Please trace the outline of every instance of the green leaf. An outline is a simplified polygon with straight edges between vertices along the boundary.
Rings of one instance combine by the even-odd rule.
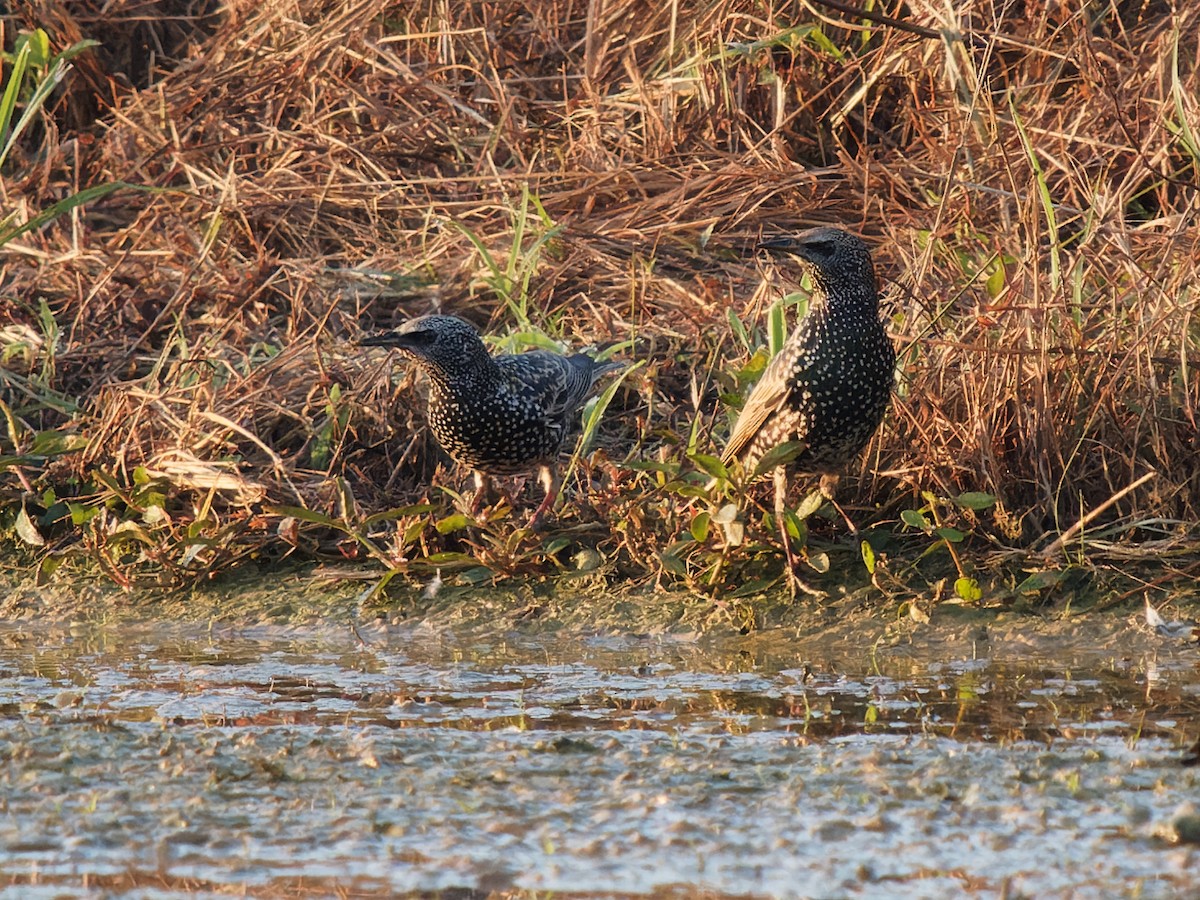
[[[427,524],[425,519],[416,519],[410,522],[404,531],[402,540],[404,547],[413,544],[420,536],[423,532]]]
[[[54,62],[61,61],[68,61],[90,49],[101,46],[100,41],[93,39],[85,39],[77,42],[68,48],[55,55],[52,60]]]
[[[39,566],[38,583],[44,583],[60,567],[65,560],[66,557],[52,554],[48,554],[41,559]]]
[[[672,553],[664,551],[659,556],[661,564],[664,570],[672,574],[682,576],[686,575],[687,571],[687,567],[685,561]]]
[[[89,507],[77,502],[68,502],[68,508],[73,526],[81,526],[96,516],[99,511],[99,507]]]
[[[745,327],[731,305],[727,310],[727,318],[730,329],[735,336],[748,352],[750,348],[750,340]]]
[[[868,541],[864,540],[861,543],[861,552],[863,560],[867,570],[870,574],[874,575],[876,571],[876,557],[874,549]]]
[[[1056,587],[1062,583],[1067,577],[1067,572],[1054,570],[1043,570],[1031,574],[1018,585],[1016,589],[1021,594],[1037,593],[1045,589]]]
[[[768,343],[769,353],[772,358],[779,352],[786,340],[786,307],[783,299],[774,303],[771,307],[768,314]]]
[[[976,510],[984,510],[993,507],[996,503],[996,498],[991,494],[980,492],[965,492],[956,497],[954,502],[961,508]]]
[[[290,517],[307,522],[341,530],[345,530],[344,523],[327,515],[301,507],[287,506],[272,506],[266,508],[266,513],[283,517]]]
[[[436,522],[435,527],[439,533],[445,535],[462,530],[472,523],[465,514],[457,513],[446,517]]]
[[[662,486],[661,490],[665,493],[673,494],[684,497],[689,497],[703,499],[707,499],[711,496],[702,486],[686,481],[677,480],[668,482]]]
[[[954,528],[946,526],[936,528],[935,533],[950,543],[961,543],[965,537],[964,533]]]
[[[978,602],[982,599],[983,593],[981,588],[976,580],[966,576],[956,579],[954,587],[956,595],[967,602],[974,603]]]
[[[766,452],[757,463],[752,474],[757,477],[772,471],[780,465],[784,465],[792,461],[804,451],[806,443],[797,441],[787,441]]]
[[[910,509],[906,509],[901,512],[900,516],[902,521],[909,526],[930,533],[932,526],[920,512]]]
[[[806,520],[818,511],[826,499],[819,491],[812,491],[804,497],[796,511],[797,519]]]
[[[455,564],[476,564],[477,562],[474,557],[466,553],[460,552],[446,551],[432,554],[425,558],[424,562],[432,565],[445,566]]]
[[[699,512],[692,520],[690,527],[690,532],[694,540],[699,543],[705,542],[708,536],[711,517],[708,512]]]
[[[0,99],[0,163],[2,163],[10,146],[10,125],[17,100],[22,87],[32,51],[28,40],[18,41],[11,59],[11,66],[3,95]],[[11,135],[12,140],[17,135]]]
[[[547,541],[543,546],[542,552],[547,556],[551,556],[555,555],[568,546],[571,542],[569,538],[559,536]]]
[[[118,190],[126,188],[143,191],[154,191],[158,189],[119,182],[113,182],[90,187],[70,195],[37,214],[20,226],[13,227],[6,224],[0,231],[0,247],[28,232],[32,231],[60,216],[94,200],[100,199]]]
[[[719,458],[710,455],[697,453],[690,457],[695,464],[707,474],[715,478],[725,480],[729,480],[729,474],[727,468]]]
[[[994,298],[998,297],[1005,287],[1006,279],[1006,271],[1003,263],[997,263],[994,267],[993,271],[988,277],[985,282],[985,288],[989,297]]]
[[[378,523],[415,515],[419,516],[431,512],[434,508],[431,504],[421,503],[384,510],[366,517],[362,521],[362,527],[368,528]]]
[[[23,37],[30,49],[30,65],[37,67],[45,67],[51,59],[48,34],[42,29],[38,28]]]
[[[663,462],[655,460],[634,460],[625,464],[624,467],[634,471],[648,471],[672,475],[677,474],[680,468],[678,462]]]

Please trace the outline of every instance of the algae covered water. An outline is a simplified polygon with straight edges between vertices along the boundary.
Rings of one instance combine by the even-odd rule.
[[[260,628],[227,632],[163,625],[32,629],[8,624],[0,633],[1,881],[4,896],[129,895],[373,896],[460,891],[575,894],[919,897],[1025,895],[1041,897],[1180,896],[1200,892],[1200,870],[1187,831],[1198,775],[1180,762],[1197,733],[1194,650],[1111,634],[1091,645],[967,639],[860,650],[785,637],[728,639],[448,631]]]

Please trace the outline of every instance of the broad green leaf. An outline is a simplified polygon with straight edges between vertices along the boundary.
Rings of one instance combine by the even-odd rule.
[[[699,512],[692,520],[690,527],[690,532],[694,540],[700,543],[706,541],[709,531],[711,517],[708,512]]]
[[[974,510],[983,510],[988,509],[994,506],[996,502],[996,498],[991,494],[980,492],[965,492],[956,497],[954,501],[959,507]]]
[[[477,566],[465,570],[459,574],[459,578],[465,582],[474,585],[480,585],[489,582],[495,577],[495,573],[486,566]]]
[[[954,528],[946,526],[936,528],[935,533],[950,543],[959,543],[963,541],[965,536],[962,532]]]
[[[410,522],[404,531],[402,539],[403,544],[407,546],[415,542],[423,532],[426,526],[426,519],[416,519]]]
[[[435,523],[435,527],[438,532],[443,535],[452,533],[466,528],[471,522],[465,514],[457,513],[446,517]]]
[[[672,574],[682,576],[687,574],[687,567],[685,561],[671,553],[664,551],[659,556],[663,569]]]
[[[1046,570],[1032,573],[1017,586],[1016,590],[1021,593],[1036,593],[1042,590],[1055,587],[1062,583],[1067,576],[1067,571]]]
[[[876,571],[876,557],[874,549],[868,541],[864,540],[861,543],[861,552],[863,560],[867,570],[870,574],[874,575]]]
[[[826,499],[819,491],[812,491],[804,497],[796,511],[796,516],[802,520],[806,520],[818,511]]]
[[[974,603],[978,602],[982,599],[983,593],[981,588],[976,580],[966,576],[956,579],[954,587],[956,595],[967,602]]]
[[[715,478],[726,480],[730,479],[727,468],[718,457],[699,453],[691,456],[692,461],[707,474]]]
[[[40,560],[38,575],[38,583],[43,584],[62,564],[65,560],[64,556],[52,554],[48,554]]]
[[[68,508],[73,526],[79,526],[86,523],[96,516],[99,511],[99,507],[89,507],[77,502],[68,502]]]
[[[921,513],[915,510],[907,509],[901,512],[900,516],[902,521],[911,527],[919,529],[927,533],[931,530],[931,525]]]
[[[793,460],[803,452],[806,447],[805,442],[788,441],[773,448],[763,455],[754,468],[753,475],[757,477],[770,472],[781,465],[785,465]]]
[[[548,556],[553,556],[570,545],[570,539],[565,537],[560,536],[549,540],[544,544],[542,552]]]

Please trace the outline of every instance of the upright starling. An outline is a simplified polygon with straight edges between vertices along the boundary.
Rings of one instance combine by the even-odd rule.
[[[721,457],[725,465],[739,459],[747,472],[752,472],[766,453],[785,442],[797,442],[798,452],[788,465],[810,473],[833,473],[847,465],[860,452],[877,429],[890,400],[896,353],[879,319],[877,284],[868,248],[859,238],[835,227],[817,227],[791,237],[764,241],[759,248],[797,258],[810,275],[813,289],[808,312],[770,363],[747,399]],[[794,557],[783,516],[786,487],[785,469],[780,465],[774,469],[776,516],[795,589]]]
[[[477,487],[475,510],[485,495],[489,477],[522,474],[537,468],[546,494],[530,522],[536,524],[552,504],[558,491],[553,467],[563,442],[600,377],[620,367],[619,363],[601,363],[584,354],[566,356],[543,350],[491,357],[473,325],[453,316],[431,315],[410,320],[398,329],[363,338],[360,345],[393,347],[418,364],[428,375],[431,383],[427,419],[434,437],[453,459],[473,470]]]

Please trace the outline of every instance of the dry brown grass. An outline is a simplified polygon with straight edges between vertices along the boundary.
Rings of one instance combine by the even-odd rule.
[[[1198,10],[1159,3],[1011,4],[913,2],[885,9],[908,27],[872,24],[822,6],[743,0],[653,4],[625,1],[227,3],[142,4],[89,2],[21,5],[3,21],[6,45],[18,27],[44,26],[58,45],[95,35],[105,46],[78,66],[52,115],[3,172],[3,203],[33,212],[83,185],[114,179],[172,189],[158,194],[121,193],[5,247],[0,282],[5,315],[36,330],[43,300],[61,333],[22,373],[14,356],[1,395],[14,414],[3,452],[24,451],[35,433],[65,427],[86,437],[87,447],[40,472],[31,464],[0,476],[11,501],[39,484],[86,490],[96,470],[129,487],[139,465],[173,485],[175,525],[214,515],[271,539],[256,499],[346,514],[347,486],[365,513],[421,498],[438,459],[409,403],[395,408],[379,362],[352,346],[358,330],[444,307],[503,334],[517,325],[465,228],[504,261],[528,190],[561,232],[543,250],[528,286],[532,324],[572,343],[634,339],[645,367],[611,413],[602,442],[608,459],[679,459],[697,417],[702,451],[728,427],[716,397],[746,358],[727,326],[727,307],[758,326],[777,289],[746,249],[758,234],[835,221],[872,241],[902,357],[901,387],[891,416],[863,462],[856,498],[883,504],[877,520],[922,503],[918,492],[988,491],[1001,503],[978,527],[1004,546],[1041,547],[1116,496],[1090,523],[1092,551],[1132,546],[1195,552],[1200,511],[1200,318],[1197,314],[1199,137]],[[613,469],[598,501],[645,523],[606,538],[632,573],[654,571],[653,548],[688,523],[651,478]],[[79,402],[75,416],[38,401],[47,388]],[[545,228],[529,213],[526,246]]]

